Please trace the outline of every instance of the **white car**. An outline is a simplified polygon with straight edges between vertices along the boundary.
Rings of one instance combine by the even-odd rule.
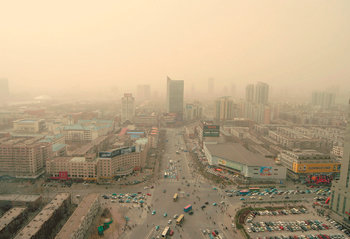
[[[172,220],[170,218],[168,221],[168,224],[171,224],[172,222]]]
[[[178,218],[178,214],[175,214],[173,218],[176,219]]]

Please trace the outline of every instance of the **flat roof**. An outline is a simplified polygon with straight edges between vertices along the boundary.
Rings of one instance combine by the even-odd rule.
[[[236,143],[224,143],[222,144],[205,144],[211,155],[216,157],[235,162],[249,166],[275,166],[275,163],[271,160],[266,158],[259,154],[254,153],[248,150],[241,145]]]
[[[70,195],[69,193],[60,193],[55,196],[55,198],[42,209],[39,214],[38,214],[20,231],[15,238],[16,239],[29,239],[33,238],[33,236],[37,234],[37,233],[46,222],[46,221],[50,219],[56,211],[56,210],[60,208],[65,201],[69,199]]]
[[[61,144],[57,143],[59,144],[53,144],[52,147],[53,152],[59,151],[60,150],[65,147],[66,147],[66,144]]]
[[[5,201],[22,202],[35,202],[42,197],[39,195],[32,195],[14,194],[0,194],[0,201]]]
[[[17,136],[14,136],[10,137],[6,137],[0,138],[0,145],[30,145],[38,143],[40,143],[40,140],[44,137],[42,136],[38,136],[40,137],[34,136],[29,136],[27,137],[23,136],[15,137]]]
[[[81,222],[82,224],[84,218],[88,213],[90,209],[95,202],[99,198],[99,194],[93,193],[95,194],[90,194],[85,197],[84,198],[73,213],[57,235],[56,235],[55,239],[64,239],[71,238],[71,237],[76,231],[80,230]]]
[[[5,228],[14,220],[23,213],[26,209],[27,208],[19,207],[14,207],[7,211],[0,219],[0,232]]]
[[[68,156],[64,156],[62,157],[57,157],[50,159],[49,160],[50,164],[51,162],[55,163],[59,162],[74,163],[88,163],[97,162],[96,159],[91,160],[87,159],[84,157],[76,157]]]
[[[85,162],[85,157],[74,157],[69,161],[74,162]]]

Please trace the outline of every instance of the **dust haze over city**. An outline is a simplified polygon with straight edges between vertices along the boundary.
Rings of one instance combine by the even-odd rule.
[[[185,238],[243,238],[276,239],[350,238],[350,26],[350,2],[346,0],[316,0],[294,1],[262,0],[114,1],[1,1],[0,7],[0,238],[30,239],[94,238]]]

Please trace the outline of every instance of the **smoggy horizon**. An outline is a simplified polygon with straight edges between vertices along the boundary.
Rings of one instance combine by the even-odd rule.
[[[0,11],[0,53],[0,78],[8,78],[11,92],[28,92],[52,93],[82,91],[103,91],[117,89],[121,92],[134,92],[138,84],[150,84],[153,90],[164,95],[167,77],[178,80],[185,80],[185,89],[206,92],[209,78],[215,79],[215,88],[218,93],[234,85],[238,92],[243,92],[246,84],[261,81],[268,83],[275,91],[287,91],[299,93],[338,88],[349,93],[350,63],[350,29],[347,24],[350,20],[350,2],[345,0],[332,2],[328,1],[237,1],[229,0],[217,2],[207,0],[151,2],[147,1],[127,2],[104,1],[103,3],[86,1],[72,1],[49,2],[40,0],[27,2],[8,1],[2,4]]]

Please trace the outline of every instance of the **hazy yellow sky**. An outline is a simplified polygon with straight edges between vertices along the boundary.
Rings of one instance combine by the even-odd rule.
[[[314,87],[319,88],[342,84],[350,85],[350,0],[344,0],[205,0],[172,0],[114,1],[64,0],[57,1],[39,0],[0,0],[0,77],[8,78],[12,91],[22,91],[28,89],[66,89],[72,87],[84,89],[99,89],[115,87],[125,90],[131,89],[137,84],[151,83],[153,89],[158,88],[164,92],[166,76],[183,80],[188,87],[195,83],[197,89],[206,88],[209,76],[215,78],[217,89],[232,83],[242,87],[248,82],[263,81],[277,87]]]

